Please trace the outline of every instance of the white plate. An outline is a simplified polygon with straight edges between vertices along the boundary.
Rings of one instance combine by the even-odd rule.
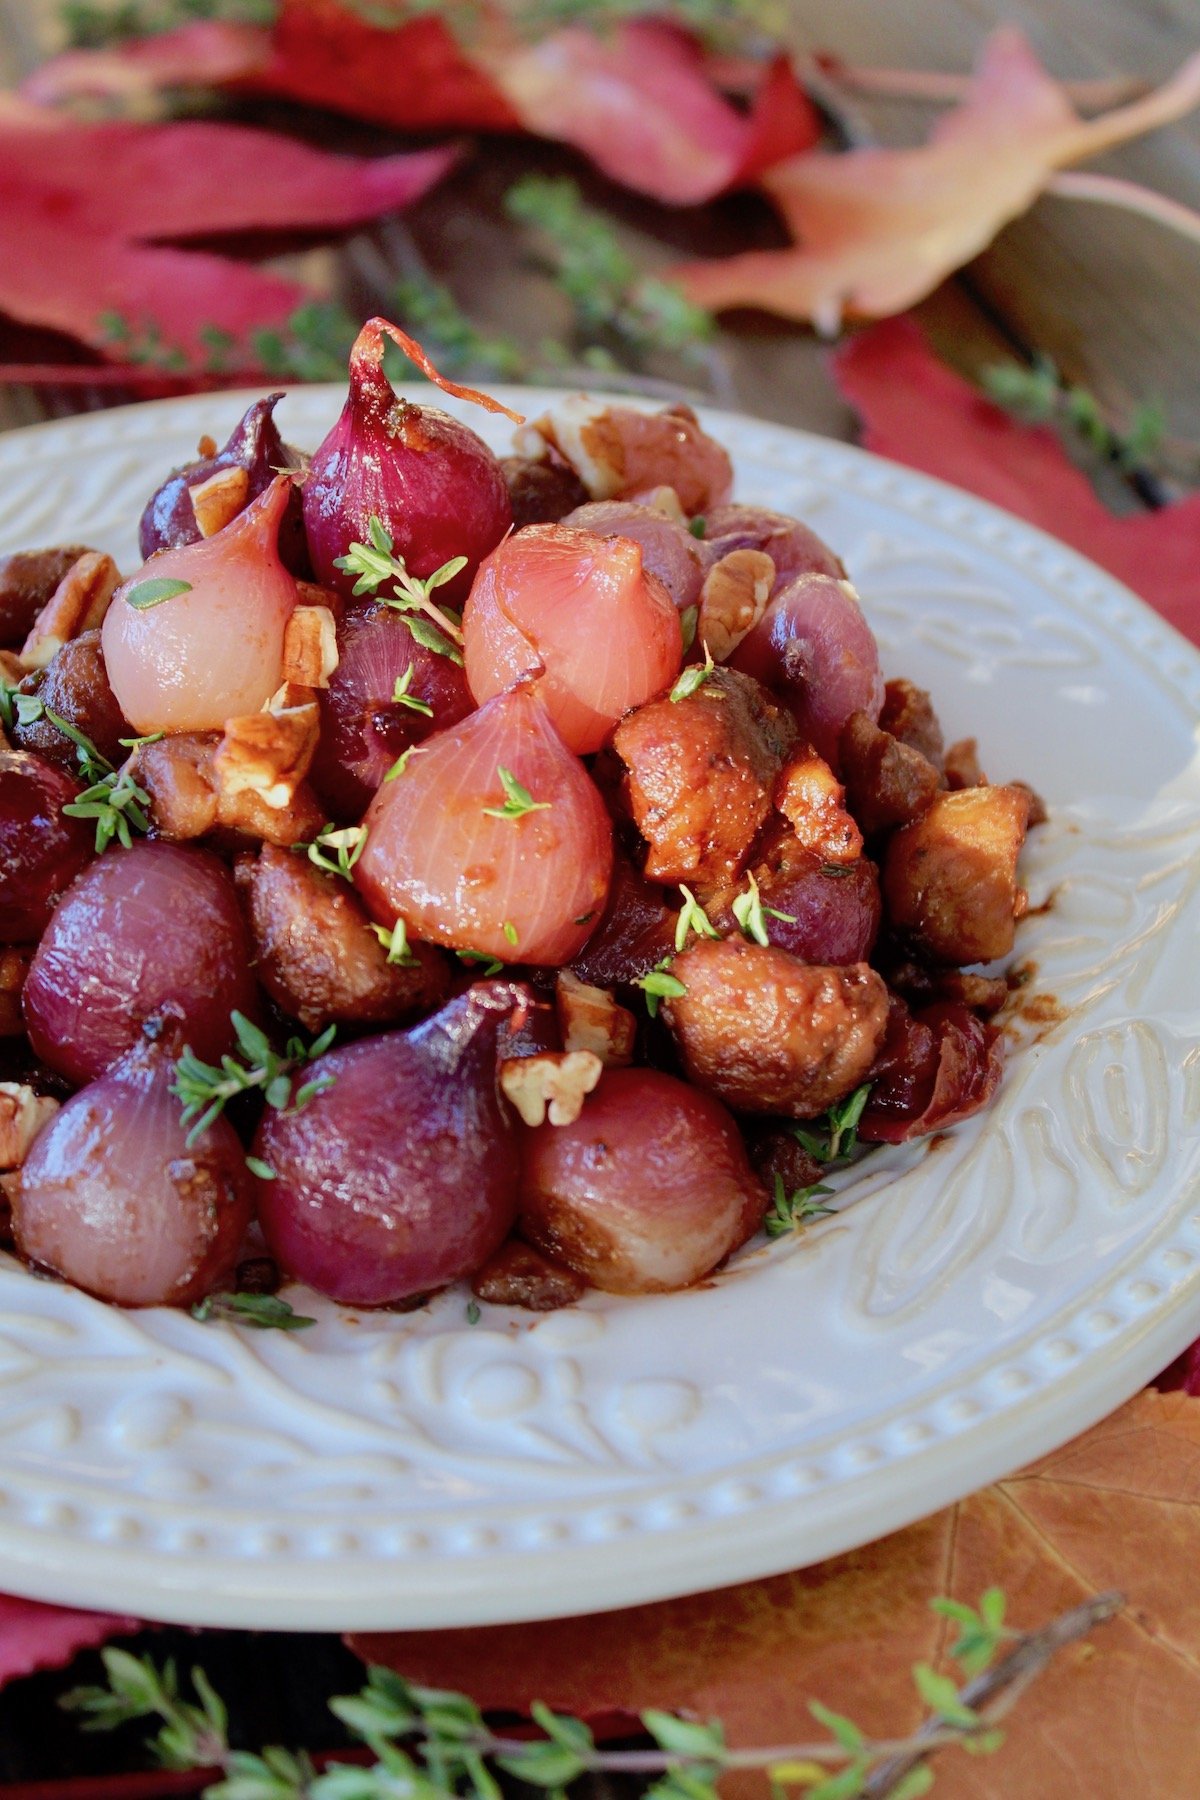
[[[1115,1407],[1200,1332],[1200,909],[1199,657],[1116,582],[1048,538],[959,492],[850,448],[743,418],[715,415],[710,424],[736,457],[739,494],[806,518],[845,556],[883,646],[885,668],[931,687],[949,737],[977,734],[988,772],[1031,779],[1054,809],[1023,863],[1033,902],[1055,901],[1021,927],[1017,949],[1068,1016],[1015,1051],[997,1105],[935,1146],[876,1152],[851,1184],[855,1206],[788,1242],[749,1248],[723,1277],[699,1290],[650,1300],[600,1297],[546,1318],[489,1308],[472,1328],[459,1291],[410,1316],[341,1312],[298,1291],[291,1298],[321,1322],[303,1335],[235,1331],[164,1310],[123,1313],[5,1263],[0,1269],[0,1590],[204,1625],[322,1628],[462,1625],[610,1608],[778,1571],[842,1551],[923,1515],[1058,1444]],[[0,549],[81,539],[107,547],[132,568],[135,518],[160,473],[233,424],[248,396],[221,395],[94,415],[0,438]],[[297,389],[281,409],[286,437],[312,447],[338,411],[339,392]],[[508,425],[454,406],[499,448]]]

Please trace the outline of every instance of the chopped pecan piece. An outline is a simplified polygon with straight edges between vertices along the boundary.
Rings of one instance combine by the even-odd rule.
[[[625,1066],[632,1062],[637,1023],[632,1013],[620,1005],[609,990],[584,982],[568,968],[558,972],[556,984],[556,1003],[564,1050],[569,1051],[588,1051],[596,1055],[605,1067]]]
[[[256,975],[270,996],[282,1009],[312,1031],[328,1023],[388,1023],[436,1008],[449,995],[449,968],[441,953],[423,944],[410,945],[411,963],[391,963],[356,893],[341,878],[322,873],[304,857],[266,843],[257,857],[245,854],[236,862],[235,877],[246,901],[256,952]]]
[[[774,805],[788,820],[801,847],[820,857],[825,864],[850,864],[861,855],[864,840],[857,824],[845,807],[845,791],[827,762],[811,748],[807,748],[786,765],[775,783]]]
[[[936,961],[956,965],[988,962],[1008,954],[1013,947],[1015,922],[1027,908],[1027,897],[1016,881],[1016,866],[1025,835],[1030,804],[1027,792],[1015,787],[977,787],[939,794],[916,820],[902,829],[889,842],[883,872],[884,905],[892,925]]]
[[[89,551],[86,546],[75,545],[60,548],[14,553],[0,558],[0,645],[14,648],[22,643],[32,629],[38,614],[49,600],[65,575]]]
[[[215,733],[174,734],[156,743],[140,747],[131,758],[138,782],[150,796],[149,810],[154,834],[176,841],[188,841],[218,830],[248,838],[288,846],[313,839],[325,822],[325,814],[307,782],[300,782],[287,805],[278,809],[268,806],[261,795],[248,788],[230,794],[218,789],[212,767],[213,752],[221,740]]]
[[[709,567],[702,586],[697,623],[697,640],[706,646],[716,662],[725,662],[762,617],[775,579],[775,566],[769,555],[754,549],[735,549]]]
[[[209,538],[222,529],[244,509],[249,493],[250,480],[248,470],[240,465],[229,465],[218,469],[206,479],[189,487],[188,491],[196,524],[202,538]]]
[[[303,685],[313,689],[328,687],[332,675],[337,669],[339,658],[336,635],[336,622],[332,609],[323,605],[298,605],[290,616],[284,633],[282,674],[284,682]]]
[[[29,1148],[37,1134],[59,1109],[59,1102],[52,1098],[37,1095],[28,1085],[0,1081],[0,1170],[9,1171],[22,1167]]]
[[[908,822],[920,813],[941,789],[943,779],[937,767],[922,753],[874,724],[866,712],[854,712],[843,728],[839,745],[841,768],[852,813],[868,836]]]
[[[73,563],[37,616],[20,653],[21,665],[27,670],[45,668],[66,642],[100,626],[121,578],[112,557],[100,552],[86,551]]]
[[[878,721],[880,727],[905,744],[918,751],[940,769],[942,760],[944,741],[941,727],[933,708],[929,693],[908,680],[901,678],[888,681],[885,685],[884,703]]]
[[[697,942],[673,960],[671,971],[686,991],[663,1002],[662,1011],[674,1035],[689,1078],[744,1112],[803,1118],[818,1115],[862,1083],[886,1030],[888,991],[882,978],[865,963],[836,967],[803,964],[785,950],[732,939]]]
[[[472,1278],[472,1292],[490,1304],[518,1306],[537,1312],[551,1311],[577,1302],[587,1290],[588,1283],[576,1272],[552,1260],[540,1251],[516,1239],[509,1239],[485,1262]]]
[[[604,1068],[600,1058],[590,1051],[577,1050],[566,1052],[547,1052],[506,1061],[500,1064],[500,1088],[528,1127],[538,1127],[548,1119],[551,1126],[569,1125],[579,1118],[586,1095],[595,1089]]]
[[[756,681],[727,669],[717,667],[694,693],[679,701],[657,700],[635,710],[618,725],[612,744],[628,770],[628,796],[633,818],[649,847],[644,872],[655,881],[710,886],[732,879],[744,866],[756,833],[772,809],[771,793],[784,756],[796,739],[795,724]]]
[[[276,811],[288,806],[312,762],[319,736],[318,705],[307,689],[285,685],[261,712],[227,720],[222,739],[212,753],[212,771],[219,794],[231,799],[245,791],[255,793],[264,805]]]
[[[20,1037],[25,1030],[20,1001],[22,987],[34,952],[34,945],[0,949],[0,1037]]]

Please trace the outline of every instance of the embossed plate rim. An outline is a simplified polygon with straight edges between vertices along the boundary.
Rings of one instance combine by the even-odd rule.
[[[531,1509],[505,1501],[483,1509],[494,1524],[493,1542],[460,1522],[447,1527],[429,1554],[370,1551],[371,1521],[349,1534],[361,1547],[342,1552],[312,1524],[293,1524],[281,1552],[225,1554],[169,1525],[170,1507],[140,1495],[124,1511],[98,1499],[90,1516],[67,1522],[53,1473],[0,1496],[0,1586],[41,1598],[211,1624],[322,1628],[483,1623],[629,1604],[760,1575],[835,1553],[908,1522],[1049,1449],[1124,1400],[1200,1330],[1200,1229],[1194,1185],[1179,1197],[1170,1218],[1112,1271],[1102,1290],[1040,1322],[1009,1352],[945,1386],[974,1392],[975,1415],[905,1448],[895,1434],[907,1415],[902,1405],[846,1434],[831,1427],[819,1452],[805,1448],[805,1461],[842,1459],[841,1471],[807,1488],[782,1452],[747,1460],[734,1470],[662,1476],[630,1493],[561,1495],[542,1511],[556,1516],[562,1539],[514,1549]],[[880,498],[977,550],[985,548],[1059,579],[1067,609],[1098,624],[1183,704],[1199,705],[1200,656],[1120,584],[1054,540],[976,498],[857,449],[715,409],[707,415],[739,454],[766,463],[781,443],[815,480],[841,479],[864,497]],[[145,446],[202,428],[213,411],[238,396],[210,395],[52,422],[0,440],[0,462]],[[1007,1379],[1053,1338],[1107,1305],[1111,1326],[1085,1345],[1068,1368]],[[314,422],[333,419],[342,391],[331,387],[292,390],[289,398]],[[55,1289],[55,1303],[78,1315],[96,1304]],[[541,404],[546,390],[504,390],[514,404]],[[1158,1285],[1148,1299],[1133,1291],[1149,1270]],[[940,1388],[922,1397],[923,1413],[946,1403]],[[27,1278],[3,1271],[0,1292]]]

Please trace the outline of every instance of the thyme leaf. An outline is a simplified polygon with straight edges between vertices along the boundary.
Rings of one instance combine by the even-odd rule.
[[[664,998],[678,998],[686,995],[688,989],[679,978],[668,972],[672,957],[666,956],[645,975],[631,984],[642,988],[646,996],[647,1012],[651,1018],[657,1017],[660,1001]]]
[[[166,577],[147,578],[137,583],[124,594],[125,603],[136,610],[147,610],[192,590],[192,584],[188,581]]]
[[[396,678],[391,702],[431,718],[434,714],[433,705],[410,692],[411,683],[414,672],[413,666],[410,662],[402,676]]]
[[[357,577],[352,592],[356,596],[371,592],[381,603],[401,612],[416,641],[462,665],[462,630],[460,617],[452,609],[440,607],[431,597],[434,591],[451,580],[468,565],[466,556],[453,557],[425,578],[416,577],[407,569],[404,558],[394,553],[394,540],[378,515],[371,514],[368,523],[368,543],[353,542],[346,555],[335,559],[335,566]],[[378,591],[386,581],[392,584],[389,592]],[[413,613],[424,613],[427,619],[412,618]]]
[[[277,1295],[246,1293],[220,1293],[209,1295],[191,1307],[191,1317],[202,1322],[217,1319],[224,1319],[258,1329],[300,1330],[316,1324],[315,1318],[296,1313],[288,1302]]]
[[[265,1033],[236,1009],[230,1015],[242,1061],[227,1053],[218,1066],[205,1063],[186,1045],[177,1060],[170,1091],[183,1102],[180,1123],[191,1126],[186,1141],[190,1148],[239,1092],[261,1091],[268,1106],[283,1113],[297,1113],[318,1093],[333,1085],[335,1077],[327,1073],[296,1087],[294,1077],[300,1068],[322,1055],[332,1044],[337,1028],[331,1025],[307,1047],[298,1037],[289,1039],[282,1055],[275,1051]]]
[[[827,1185],[815,1184],[795,1190],[789,1197],[782,1176],[776,1172],[774,1179],[773,1206],[764,1219],[764,1231],[769,1238],[777,1238],[792,1233],[813,1219],[830,1215],[834,1210],[821,1204],[821,1199],[833,1194],[835,1190]]]
[[[857,1129],[870,1094],[872,1083],[863,1084],[847,1097],[829,1108],[815,1131],[800,1125],[792,1125],[792,1132],[805,1150],[819,1163],[826,1164],[849,1160],[857,1147]]]
[[[551,809],[551,803],[534,801],[530,792],[516,778],[510,770],[502,765],[497,768],[497,778],[506,797],[501,807],[490,806],[482,808],[484,815],[515,821],[534,811]]]
[[[388,964],[409,967],[420,967],[419,959],[408,944],[406,922],[402,919],[398,919],[390,930],[384,926],[372,923],[371,928],[386,952]]]
[[[670,690],[669,699],[672,703],[678,703],[696,693],[708,680],[714,671],[715,665],[707,643],[703,645],[704,653],[704,662],[696,664],[691,664],[685,667]]]
[[[305,846],[308,858],[316,867],[351,881],[354,867],[361,856],[367,840],[366,826],[338,827],[326,824],[312,842]]]
[[[731,905],[731,911],[743,934],[765,948],[770,946],[770,940],[766,925],[766,916],[773,917],[784,923],[796,923],[796,918],[764,904],[762,900],[758,884],[752,872],[747,871],[747,893],[736,896]]]
[[[710,921],[704,909],[687,886],[680,883],[680,891],[684,897],[684,904],[678,916],[675,937],[675,949],[677,953],[683,950],[689,936],[693,931],[700,937],[719,940],[722,934]]]

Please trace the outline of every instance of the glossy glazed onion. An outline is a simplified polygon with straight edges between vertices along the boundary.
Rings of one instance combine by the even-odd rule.
[[[0,943],[16,944],[36,941],[48,924],[55,902],[94,854],[94,830],[86,821],[64,816],[62,806],[79,799],[80,785],[62,770],[32,754],[0,748]]]
[[[223,863],[209,851],[161,842],[136,842],[131,849],[112,848],[91,865],[62,900],[38,947],[22,995],[30,1042],[43,1060],[75,1084],[96,1079],[139,1040],[143,1023],[169,1004],[176,1009],[185,1040],[202,1060],[214,1061],[234,1046],[230,1010],[255,1013],[257,1006],[248,939],[231,876]]]
[[[311,1077],[332,1076],[334,1082],[298,1112],[265,1114],[253,1149],[275,1171],[275,1180],[258,1182],[259,1217],[273,1254],[289,1273],[339,1301],[367,1306],[388,1304],[429,1292],[477,1268],[494,1252],[512,1224],[516,1204],[518,1157],[509,1116],[497,1094],[496,1033],[529,992],[516,983],[479,983],[411,1031],[370,1038],[329,1053],[311,1065]]]
[[[304,520],[317,581],[349,594],[356,578],[335,566],[355,541],[366,542],[371,516],[379,517],[410,573],[425,578],[453,557],[466,556],[468,568],[438,592],[441,599],[460,602],[481,559],[496,545],[513,522],[508,490],[499,462],[475,432],[443,411],[397,397],[382,368],[385,334],[393,336],[411,353],[418,348],[386,321],[376,318],[365,323],[350,353],[348,397],[340,417],[313,456],[303,489]],[[508,410],[471,391],[443,381],[442,386],[497,411]]]
[[[522,1165],[519,1229],[530,1241],[604,1291],[631,1294],[669,1291],[698,1281],[755,1232],[766,1210],[766,1195],[751,1167],[733,1119],[720,1103],[669,1075],[646,1069],[607,1069],[574,1124],[521,1129]]]
[[[197,542],[202,535],[190,491],[225,469],[244,469],[247,477],[244,505],[259,496],[271,483],[279,469],[301,467],[306,460],[301,453],[283,442],[273,416],[275,407],[283,397],[281,391],[253,401],[225,444],[211,456],[201,457],[174,472],[158,488],[145,507],[139,525],[139,544],[142,557],[147,560],[157,551]],[[305,577],[310,573],[299,489],[293,489],[279,529],[279,550],[285,566],[296,576]]]
[[[877,644],[850,583],[819,574],[805,574],[794,580],[771,600],[761,621],[740,644],[729,661],[731,666],[758,679],[785,699],[794,713],[801,731],[832,766],[837,767],[840,732],[852,713],[860,711],[877,721],[885,695]]]
[[[435,732],[460,722],[474,707],[462,666],[418,643],[396,610],[361,601],[349,608],[338,628],[339,661],[327,688],[320,693],[321,735],[310,778],[333,814],[341,819],[357,821],[401,752]],[[393,699],[397,682],[408,679],[406,694],[433,707],[432,716]]]
[[[71,1098],[36,1138],[26,1160],[13,1207],[14,1232],[21,1255],[100,1298],[125,1306],[186,1305],[229,1282],[251,1215],[251,1185],[240,1142],[228,1123],[219,1118],[188,1147],[178,1098],[169,1091],[175,1064],[167,1043],[140,1043],[103,1077]]]
[[[479,569],[463,615],[466,676],[476,700],[483,703],[528,676],[566,745],[582,755],[598,749],[625,711],[653,697],[672,681],[682,663],[682,641],[677,610],[661,583],[644,571],[641,547],[623,536],[604,539],[565,525],[533,525],[505,540]]]
[[[777,592],[803,573],[819,573],[843,580],[847,573],[841,560],[820,537],[798,519],[764,508],[736,502],[714,507],[705,517],[705,533],[697,548],[706,568],[736,549],[756,549],[771,556],[776,572],[773,590]]]
[[[644,568],[662,582],[679,612],[698,602],[705,568],[697,540],[682,524],[656,507],[628,501],[600,501],[581,506],[565,516],[562,524],[606,538],[617,536],[631,540],[641,547]]]
[[[582,764],[566,749],[537,697],[522,688],[491,701],[456,726],[416,747],[400,777],[381,787],[364,818],[368,836],[354,876],[373,918],[389,926],[402,917],[415,937],[454,948],[479,951],[508,962],[555,965],[570,960],[586,940],[604,903],[612,862],[611,826],[601,798]],[[508,803],[499,770],[506,769],[539,808],[515,817],[495,817]]]
[[[221,730],[228,718],[259,711],[280,684],[284,630],[297,601],[296,583],[279,558],[277,534],[293,488],[290,479],[280,475],[255,502],[212,537],[157,554],[116,592],[103,623],[102,643],[110,684],[122,711],[139,733]],[[138,605],[143,584],[163,580],[186,582],[189,588],[149,606]]]

